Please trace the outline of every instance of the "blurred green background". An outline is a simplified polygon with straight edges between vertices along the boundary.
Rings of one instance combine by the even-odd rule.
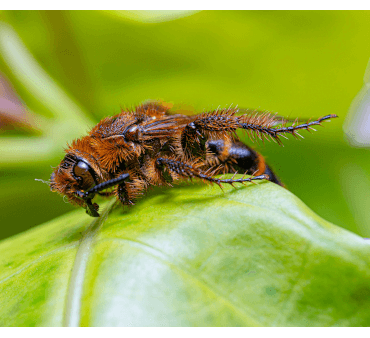
[[[370,163],[369,150],[350,147],[345,139],[342,127],[351,103],[363,85],[363,78],[370,55],[370,11],[214,11],[192,12],[28,11],[2,11],[0,15],[0,222],[0,238],[4,238],[49,220],[74,208],[36,179],[48,180],[53,166],[58,165],[63,156],[63,147],[74,138],[81,136],[103,117],[118,113],[121,107],[130,107],[143,101],[160,99],[174,104],[175,108],[200,112],[230,105],[272,111],[284,116],[305,119],[336,113],[339,117],[311,134],[303,132],[304,140],[285,139],[283,148],[273,143],[255,145],[264,155],[288,188],[324,219],[366,237],[370,237],[369,217]]]

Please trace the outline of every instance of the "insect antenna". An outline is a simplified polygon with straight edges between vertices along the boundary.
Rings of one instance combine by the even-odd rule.
[[[46,181],[41,179],[35,179],[35,181],[39,181],[45,184],[50,185],[51,182],[50,181]]]

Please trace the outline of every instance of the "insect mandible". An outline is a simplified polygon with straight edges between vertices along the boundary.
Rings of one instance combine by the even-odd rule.
[[[270,113],[252,112],[240,115],[238,108],[217,109],[213,111],[191,116],[179,114],[172,114],[169,107],[159,102],[150,102],[139,106],[132,110],[123,110],[120,114],[103,119],[86,136],[74,141],[67,148],[65,157],[51,175],[50,188],[64,196],[73,204],[84,207],[90,216],[99,217],[99,206],[92,201],[96,194],[104,196],[116,196],[123,205],[131,205],[149,186],[169,184],[180,179],[195,178],[218,185],[250,182],[265,179],[277,184],[283,185],[266,163],[262,155],[240,141],[236,133],[238,129],[245,129],[251,138],[272,139],[281,145],[281,138],[288,134],[300,136],[298,131],[302,129],[310,130],[315,125],[320,125],[322,121],[337,117],[334,113],[313,121],[300,124],[296,121],[292,126],[287,126],[288,121]],[[249,177],[222,179],[213,177],[221,173],[238,173],[253,175]]]

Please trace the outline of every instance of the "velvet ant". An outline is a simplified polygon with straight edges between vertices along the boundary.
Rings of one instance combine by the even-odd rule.
[[[265,179],[280,185],[283,185],[260,154],[240,141],[236,133],[237,129],[245,129],[253,140],[257,135],[261,140],[269,138],[280,144],[285,133],[300,137],[298,131],[302,129],[310,130],[315,125],[320,125],[322,121],[337,117],[337,115],[328,115],[314,121],[297,124],[297,119],[292,126],[286,126],[289,121],[269,113],[254,112],[238,115],[238,108],[218,109],[214,111],[191,116],[171,113],[171,109],[163,103],[151,102],[139,106],[132,110],[124,110],[119,114],[102,120],[84,137],[76,140],[65,150],[66,154],[59,166],[55,168],[50,180],[50,189],[68,198],[69,202],[84,207],[90,216],[99,217],[98,205],[92,201],[96,194],[107,196],[115,195],[123,205],[131,205],[150,185],[164,185],[185,178],[198,178],[204,181],[219,184],[225,183],[229,184],[249,182]],[[236,172],[254,175],[250,177],[224,179],[213,177],[219,174]]]

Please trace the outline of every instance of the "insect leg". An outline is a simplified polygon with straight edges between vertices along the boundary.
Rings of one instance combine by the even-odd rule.
[[[137,177],[131,177],[131,181],[129,182],[123,182],[119,184],[116,190],[116,194],[120,201],[123,205],[133,205],[135,200],[138,196],[142,195],[143,191],[147,188],[147,184],[145,180],[143,178]]]
[[[87,199],[85,200],[86,204],[86,213],[92,217],[100,217],[100,215],[97,210],[98,210],[99,206],[98,207],[97,203],[92,204],[92,199]]]
[[[280,121],[281,127],[277,128],[273,127],[277,124],[277,117],[268,113],[260,115],[253,115],[248,114],[237,116],[235,114],[238,110],[226,110],[222,111],[219,111],[207,113],[199,115],[185,127],[184,132],[189,134],[189,133],[194,132],[200,135],[203,130],[212,133],[217,133],[224,134],[229,132],[233,133],[239,128],[249,131],[255,132],[257,135],[266,137],[270,136],[274,140],[281,144],[279,137],[283,134],[291,134],[294,136],[300,136],[298,130],[304,129],[311,130],[313,125],[321,125],[322,121],[338,117],[336,114],[327,115],[314,121],[304,123],[298,125],[286,126],[287,121]]]
[[[129,174],[125,173],[127,174],[123,174],[118,177],[101,183],[95,186],[86,192],[85,193],[84,192],[82,197],[86,199],[90,198],[91,199],[96,194],[94,193],[98,193],[101,191],[119,184],[126,180],[128,177],[129,179]],[[90,196],[93,195],[92,197]]]
[[[160,157],[156,161],[159,166],[165,166],[170,170],[183,177],[195,177],[211,182],[213,182],[219,185],[222,183],[229,183],[227,184],[250,182],[256,180],[268,179],[268,176],[265,174],[249,178],[231,179],[221,179],[210,176],[205,173],[199,169],[189,164],[176,160],[165,158]]]
[[[243,116],[239,117],[239,128],[242,128],[246,130],[251,130],[257,132],[257,134],[261,134],[266,137],[269,136],[280,144],[281,142],[279,138],[282,134],[286,133],[291,134],[297,138],[297,135],[302,137],[297,131],[302,129],[309,130],[313,129],[312,126],[317,125],[321,125],[322,121],[338,117],[336,114],[330,114],[332,115],[327,115],[314,121],[308,122],[302,124],[294,125],[286,127],[286,122],[283,122],[283,126],[279,128],[271,128],[271,125],[274,121],[273,117],[267,115],[262,118],[258,119],[262,121],[253,121],[253,117],[248,117]]]
[[[85,201],[86,205],[86,211],[90,216],[94,217],[98,217],[100,216],[98,212],[97,213],[98,206],[95,202],[93,205],[92,200],[97,192],[99,194],[101,191],[111,187],[119,184],[126,180],[129,176],[129,174],[123,174],[118,177],[101,183],[95,186],[89,190],[85,192],[77,191],[76,194],[77,195]]]
[[[218,140],[208,140],[206,144],[208,150],[211,154],[211,156],[215,158],[222,162],[225,164],[229,164],[240,173],[257,174],[255,175],[267,174],[270,181],[280,185],[282,185],[281,181],[277,177],[266,163],[262,155],[261,155],[243,143],[238,141],[230,142],[227,140],[220,139]],[[234,169],[227,172],[233,173]],[[215,162],[211,157],[211,161]]]

